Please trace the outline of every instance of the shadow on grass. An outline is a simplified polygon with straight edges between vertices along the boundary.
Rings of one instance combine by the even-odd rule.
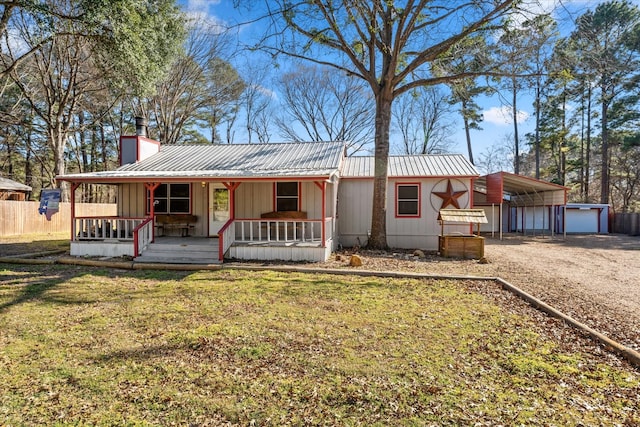
[[[69,250],[70,246],[70,241],[66,238],[61,240],[40,240],[28,242],[4,243],[0,243],[0,256],[10,256],[56,250]]]
[[[16,297],[11,300],[4,303],[0,303],[0,313],[14,306],[35,300],[42,300],[46,302],[47,298],[43,297],[49,290],[64,282],[66,279],[61,277],[56,279],[51,279],[44,281],[40,281],[21,286],[21,290]],[[19,284],[14,286],[20,286]]]
[[[0,264],[0,270],[4,269],[12,273],[0,275],[0,284],[6,292],[10,292],[15,288],[15,296],[4,302],[0,302],[0,314],[12,307],[32,301],[46,302],[60,305],[83,304],[89,304],[96,301],[82,298],[75,298],[71,295],[58,294],[52,295],[47,293],[71,279],[87,274],[99,276],[110,277],[110,274],[96,270],[95,271],[81,270],[76,267],[68,266],[53,266],[49,265],[43,266],[6,264]]]

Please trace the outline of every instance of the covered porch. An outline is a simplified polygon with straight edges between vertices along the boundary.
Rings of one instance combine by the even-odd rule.
[[[151,263],[155,262],[170,263],[201,264],[222,263],[225,259],[262,260],[325,261],[331,254],[333,243],[334,218],[330,217],[323,220],[278,219],[266,220],[261,218],[229,220],[217,235],[209,236],[155,236],[152,218],[91,217],[75,217],[72,222],[71,256],[90,256],[113,257],[130,256],[137,262]],[[202,246],[208,247],[203,254]]]
[[[123,256],[141,257],[159,237],[206,238],[217,242],[217,259],[220,263],[226,258],[253,260],[322,261],[327,260],[335,244],[338,181],[340,164],[345,155],[343,142],[262,144],[197,146],[162,146],[140,136],[132,138],[134,150],[122,158],[123,164],[117,170],[65,175],[56,178],[71,183],[71,203],[75,206],[76,192],[82,183],[117,185],[117,217],[76,217],[73,207],[71,240],[72,256]]]

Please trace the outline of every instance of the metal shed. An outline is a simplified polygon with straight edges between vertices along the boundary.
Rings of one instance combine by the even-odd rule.
[[[601,234],[607,234],[609,231],[609,205],[605,204],[569,203],[566,205],[565,218],[565,222],[566,233],[578,233]]]
[[[483,208],[492,220],[491,233],[498,231],[501,239],[504,231],[515,231],[525,233],[543,233],[548,232],[553,235],[564,228],[562,222],[566,205],[568,187],[528,177],[507,172],[498,172],[493,174],[482,176],[475,181],[476,197],[474,201],[474,206]],[[505,222],[504,214],[508,215]]]

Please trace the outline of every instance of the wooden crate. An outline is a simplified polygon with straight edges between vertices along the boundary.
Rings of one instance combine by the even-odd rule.
[[[445,235],[443,236],[439,236],[439,251],[442,256],[447,257],[453,257],[473,259],[479,259],[484,257],[484,237],[473,235]]]

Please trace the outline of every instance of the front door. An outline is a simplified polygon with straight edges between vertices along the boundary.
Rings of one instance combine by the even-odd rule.
[[[209,183],[209,232],[210,236],[215,236],[229,219],[230,217],[230,205],[229,190],[221,184],[215,183]]]

